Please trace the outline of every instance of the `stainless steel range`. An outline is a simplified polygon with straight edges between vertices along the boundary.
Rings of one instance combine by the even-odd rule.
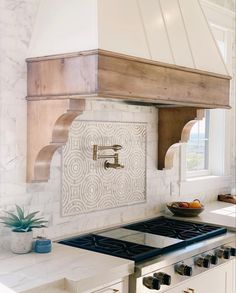
[[[236,255],[235,240],[235,235],[227,232],[225,228],[204,224],[199,224],[170,219],[163,217],[158,217],[153,219],[102,232],[93,233],[60,241],[60,243],[67,245],[86,249],[119,257],[130,259],[135,261],[135,272],[130,278],[130,288],[129,292],[146,293],[155,291],[162,292],[171,287],[179,284],[187,279],[202,273],[228,261]]]

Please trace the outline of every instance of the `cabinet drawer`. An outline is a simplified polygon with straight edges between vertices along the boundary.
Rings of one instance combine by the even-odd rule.
[[[93,293],[122,293],[123,291],[123,282],[118,283],[113,285],[108,286],[110,287],[106,287],[96,291],[93,291]]]

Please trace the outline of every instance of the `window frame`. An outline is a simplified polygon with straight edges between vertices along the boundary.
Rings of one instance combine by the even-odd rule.
[[[187,143],[180,146],[180,181],[185,181],[189,179],[200,178],[211,176],[223,176],[227,173],[226,168],[225,162],[226,160],[225,156],[226,152],[226,136],[228,136],[226,132],[226,115],[225,110],[221,109],[211,109],[209,116],[209,125],[208,148],[208,169],[205,169],[193,171],[187,171]],[[222,137],[222,143],[219,142]],[[217,156],[218,160],[214,160]],[[215,131],[217,128],[217,134]]]
[[[187,165],[187,144],[185,149],[186,151],[185,156],[184,156],[186,172],[186,177],[189,178],[197,177],[206,176],[210,175],[210,158],[209,154],[210,142],[209,144],[210,136],[210,129],[209,131],[210,125],[210,112],[207,113],[209,114],[205,113],[206,122],[207,122],[205,129],[206,127],[208,128],[207,145],[207,152],[206,149],[206,145],[205,148],[205,158],[203,159],[207,160],[207,168],[197,170],[189,171],[188,172]],[[195,122],[198,123],[198,122],[199,121]],[[206,111],[208,111],[207,109]]]

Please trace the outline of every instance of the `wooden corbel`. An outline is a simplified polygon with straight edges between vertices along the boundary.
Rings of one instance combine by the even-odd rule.
[[[28,108],[27,145],[27,182],[39,182],[48,181],[50,177],[50,165],[54,152],[60,147],[66,144],[68,137],[70,127],[75,118],[83,112],[85,104],[85,101],[81,99],[69,99],[41,100],[27,100]]]
[[[189,138],[190,132],[193,126],[198,120],[202,120],[204,117],[204,109],[191,108],[187,107],[178,107],[174,108],[159,108],[158,121],[158,170],[166,169],[170,169],[173,167],[173,163],[174,155],[176,151],[176,147],[183,143],[187,142]]]

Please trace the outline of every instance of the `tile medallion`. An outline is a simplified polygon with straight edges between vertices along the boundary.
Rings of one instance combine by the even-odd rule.
[[[106,122],[82,121],[76,120],[71,127],[70,136],[67,145],[63,148],[62,161],[62,215],[65,216],[73,215],[97,210],[101,210],[145,202],[146,200],[146,143],[147,127],[146,123]],[[125,167],[122,169],[109,169],[105,170],[104,165],[105,159],[93,160],[93,145],[106,146],[110,146],[118,143],[122,148],[119,152],[119,162]],[[107,155],[115,154],[113,150],[102,150],[98,154]],[[114,159],[106,159],[111,163]]]

